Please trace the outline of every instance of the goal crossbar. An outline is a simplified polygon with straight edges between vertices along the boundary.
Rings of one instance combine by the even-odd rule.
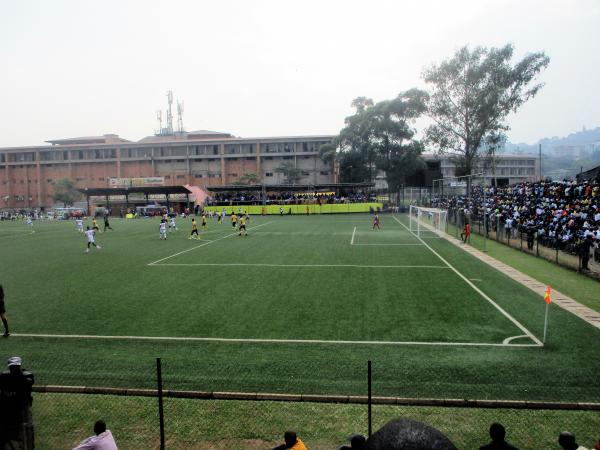
[[[412,205],[410,205],[409,216],[409,230],[421,238],[424,237],[430,237],[437,238],[442,236],[446,229],[447,211],[437,208],[430,208]]]

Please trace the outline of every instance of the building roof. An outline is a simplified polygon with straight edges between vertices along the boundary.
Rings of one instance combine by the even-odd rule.
[[[317,184],[287,184],[265,185],[260,184],[250,185],[234,185],[212,186],[207,186],[205,189],[211,192],[247,191],[260,191],[264,190],[270,192],[278,191],[278,192],[301,191],[313,191],[311,192],[327,189],[327,190],[342,188],[373,188],[376,184],[372,182],[362,182],[360,183],[339,183]]]
[[[154,194],[189,194],[193,192],[184,186],[147,186],[145,187],[115,188],[89,188],[78,189],[78,191],[87,196],[107,196],[124,195],[133,193]]]
[[[229,133],[219,132],[207,130],[196,130],[198,131],[186,132],[175,132],[172,134],[163,134],[147,136],[138,141],[138,143],[154,143],[195,140],[225,139],[234,137]]]
[[[126,143],[131,142],[131,141],[121,138],[116,134],[105,134],[101,136],[95,136],[79,137],[69,138],[50,140],[44,141],[53,145],[93,144],[97,144]]]

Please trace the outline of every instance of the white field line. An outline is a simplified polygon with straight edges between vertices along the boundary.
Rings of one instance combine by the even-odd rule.
[[[421,246],[424,244],[418,243],[391,243],[387,244],[383,243],[356,243],[358,244],[353,244],[351,245],[358,246]]]
[[[312,344],[349,345],[371,345],[406,346],[410,345],[421,346],[455,346],[508,347],[538,347],[534,344],[481,343],[473,342],[435,342],[413,341],[371,341],[337,340],[318,340],[296,339],[269,339],[235,338],[199,337],[170,337],[160,336],[156,337],[146,336],[123,336],[81,335],[39,334],[11,334],[10,336],[19,337],[70,339],[120,340],[161,341],[215,342],[240,343]]]
[[[410,265],[364,265],[342,264],[279,264],[257,263],[166,263],[154,264],[148,264],[154,266],[207,266],[230,267],[234,267],[238,266],[243,267],[269,267],[284,268],[288,267],[301,268],[335,268],[339,267],[348,268],[383,268],[400,269],[404,268],[433,269],[438,269],[447,270],[450,268],[446,266]]]
[[[351,239],[350,245],[354,245],[354,240],[356,231],[356,227],[354,227]]]
[[[19,237],[28,236],[34,234],[35,234],[35,230],[22,230],[24,231],[18,230],[0,230],[2,233],[1,232],[0,234],[0,238],[8,238]],[[3,233],[4,232],[2,231],[7,231],[7,233]]]
[[[149,266],[155,265],[160,262],[188,252],[204,246],[208,245],[212,243],[238,234],[237,230],[236,232],[232,233],[226,235],[213,240],[191,248],[185,250],[166,257],[147,264]],[[273,222],[267,222],[248,229],[255,229],[271,223]]]
[[[462,279],[473,289],[478,293],[486,300],[495,307],[495,308],[535,342],[537,346],[543,346],[544,344],[531,332],[507,312],[495,302],[471,281],[460,272],[419,237],[413,233],[414,236],[420,241],[435,255]],[[409,228],[394,216],[393,217],[396,221],[405,228]]]
[[[525,335],[519,335],[515,336],[509,337],[503,340],[503,344],[508,344],[512,341],[516,339],[522,338],[526,338],[529,336]]]

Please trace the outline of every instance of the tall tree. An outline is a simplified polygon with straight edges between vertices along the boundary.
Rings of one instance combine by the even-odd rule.
[[[54,187],[54,192],[52,196],[53,200],[57,202],[62,202],[65,207],[71,205],[81,197],[80,193],[77,189],[76,184],[69,178],[62,178],[53,183]]]
[[[485,148],[484,143],[497,141],[510,127],[504,122],[509,113],[515,112],[528,100],[536,95],[543,86],[543,83],[533,83],[537,76],[549,63],[549,58],[542,52],[529,54],[515,64],[511,64],[514,48],[509,44],[499,48],[491,48],[477,47],[472,50],[465,46],[457,51],[453,57],[425,70],[422,77],[430,87],[428,106],[428,115],[434,122],[426,130],[427,141],[442,152],[449,152],[459,157],[457,163],[461,166],[466,174],[472,174],[478,157]]]
[[[385,171],[389,189],[396,190],[422,163],[420,156],[422,145],[414,139],[415,131],[411,126],[412,122],[425,111],[426,93],[417,89],[400,93],[395,99],[383,101],[375,104],[371,100],[360,96],[351,103],[356,109],[356,113],[345,120],[346,125],[341,131],[337,139],[342,150],[336,154],[340,162],[340,174],[343,181],[372,181],[376,169]],[[329,157],[332,148],[323,146],[322,157]]]
[[[284,183],[289,184],[298,184],[298,183],[302,177],[302,170],[297,168],[292,165],[288,163],[284,163],[276,168],[275,172],[283,174],[284,178]]]

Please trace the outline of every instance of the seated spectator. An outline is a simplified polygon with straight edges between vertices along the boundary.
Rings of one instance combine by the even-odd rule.
[[[397,419],[389,422],[367,439],[364,450],[403,450],[407,449],[416,450],[457,450],[452,442],[440,432],[434,428],[417,421],[406,419]]]
[[[348,438],[349,442],[350,442],[350,446],[344,445],[339,448],[339,450],[361,450],[365,448],[366,439],[363,435],[359,434],[354,434]]]
[[[284,433],[284,444],[274,447],[273,450],[283,450],[287,449],[300,450],[307,450],[304,444],[297,436],[296,432],[292,430],[289,430]]]
[[[95,435],[88,438],[83,441],[76,447],[72,450],[118,450],[116,443],[110,430],[106,430],[106,425],[104,421],[100,420],[94,424],[94,431]]]
[[[565,450],[588,450],[584,447],[580,446],[576,443],[575,437],[572,433],[568,432],[561,432],[559,436],[558,442],[561,447]]]
[[[480,450],[517,450],[517,447],[515,447],[505,441],[505,428],[501,424],[497,423],[493,423],[490,427],[489,434],[492,441],[488,444],[480,447]]]

